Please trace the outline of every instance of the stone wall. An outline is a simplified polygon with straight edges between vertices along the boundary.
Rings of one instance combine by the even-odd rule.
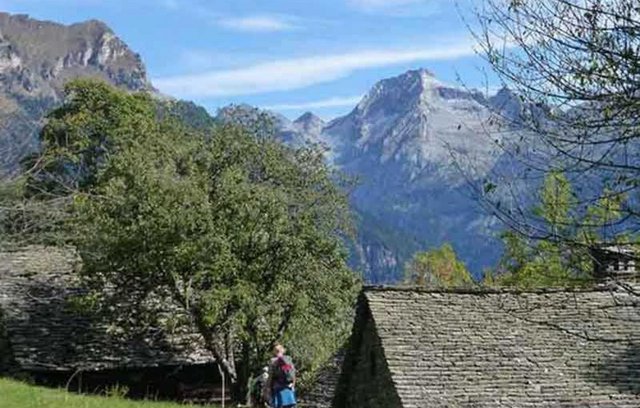
[[[337,408],[402,408],[401,403],[394,386],[381,343],[380,339],[377,334],[375,322],[364,303],[360,302],[358,316],[352,337],[349,351],[346,357],[333,406]]]
[[[7,334],[2,311],[0,307],[0,375],[5,375],[11,371],[13,364],[13,356],[11,348]]]
[[[304,408],[331,408],[342,369],[346,350],[343,348],[336,353],[319,371],[313,381],[311,386],[301,394],[300,399],[301,399],[300,406]]]
[[[178,401],[186,403],[209,404],[220,404],[222,395],[222,383],[219,371],[216,363],[178,366],[162,366],[154,367],[89,371],[28,371],[24,373],[34,384],[56,388],[65,388],[72,392],[79,392],[85,394],[103,394],[108,393],[116,387],[127,390],[126,397],[133,399],[144,399]],[[229,403],[230,390],[227,383],[225,394]]]

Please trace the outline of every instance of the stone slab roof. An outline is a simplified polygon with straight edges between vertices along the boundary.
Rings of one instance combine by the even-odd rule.
[[[618,287],[579,291],[543,291],[532,293],[501,291],[434,291],[382,288],[369,288],[364,291],[363,298],[371,312],[396,389],[405,408],[448,407],[490,408],[507,407],[640,407],[640,296]]]
[[[331,408],[334,397],[342,371],[346,349],[341,349],[328,360],[319,371],[314,379],[310,388],[301,394],[301,405],[306,408]]]
[[[0,316],[3,320],[13,359],[19,368],[25,370],[93,370],[207,363],[213,361],[211,354],[204,349],[199,335],[187,331],[167,333],[161,330],[153,330],[145,335],[127,336],[112,331],[107,323],[73,308],[70,299],[82,292],[73,271],[80,264],[74,251],[66,249],[31,247],[17,251],[0,253]]]

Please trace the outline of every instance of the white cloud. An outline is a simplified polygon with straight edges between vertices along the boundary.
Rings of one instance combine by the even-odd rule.
[[[330,82],[346,77],[358,70],[424,61],[449,60],[474,54],[472,40],[447,44],[441,42],[438,47],[418,49],[392,50],[370,50],[339,54],[277,60],[255,64],[244,68],[211,71],[198,74],[159,78],[154,80],[154,85],[167,94],[186,98],[209,97],[256,94],[299,89],[318,84]]]
[[[360,8],[369,9],[378,9],[398,7],[416,4],[425,2],[425,0],[347,0],[352,5]],[[431,0],[433,2],[437,0]]]
[[[165,8],[171,11],[181,10],[199,18],[209,20],[220,27],[236,31],[245,32],[256,32],[258,33],[288,31],[298,28],[295,22],[297,18],[293,16],[269,14],[260,14],[240,16],[236,16],[228,15],[214,11],[208,7],[192,2],[187,3],[188,0],[159,0],[161,5]]]
[[[336,97],[314,101],[298,103],[293,103],[277,104],[263,107],[264,109],[281,111],[300,110],[315,109],[330,108],[350,106],[354,106],[358,104],[362,98],[360,94],[359,96],[343,97]]]
[[[298,28],[295,22],[297,18],[293,16],[269,14],[260,14],[241,16],[237,16],[227,15],[216,11],[206,6],[187,0],[154,0],[159,2],[161,6],[171,11],[175,11],[180,10],[201,19],[206,19],[223,28],[244,32],[259,32],[257,33],[286,31]]]
[[[351,7],[367,13],[382,13],[386,15],[402,17],[424,17],[441,11],[443,4],[453,5],[452,0],[346,0]]]
[[[180,0],[161,0],[160,3],[162,6],[170,10],[175,10],[179,9],[181,5],[179,1]]]
[[[272,32],[287,31],[297,28],[289,19],[280,16],[258,15],[253,16],[237,17],[232,17],[222,18],[218,20],[218,24],[222,27],[238,31],[249,32]]]
[[[171,65],[164,67],[165,71],[161,71],[157,75],[161,77],[180,75],[194,74],[218,70],[229,70],[249,66],[266,59],[265,53],[260,51],[252,52],[244,52],[240,53],[231,51],[223,51],[208,49],[189,48],[181,50]]]

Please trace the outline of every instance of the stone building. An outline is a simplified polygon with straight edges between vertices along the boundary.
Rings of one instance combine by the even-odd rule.
[[[306,408],[330,408],[337,388],[345,356],[346,348],[343,348],[325,363],[311,382],[311,385],[299,395],[301,402],[301,407]]]
[[[107,322],[74,306],[74,300],[81,291],[72,269],[78,265],[74,251],[52,248],[32,247],[18,251],[0,253],[0,375],[27,376],[38,384],[67,387],[74,390],[100,392],[116,385],[128,387],[130,397],[152,397],[160,399],[176,399],[204,402],[218,400],[222,392],[219,371],[210,353],[205,350],[198,335],[184,330],[169,332],[151,327],[143,333],[125,334]]]
[[[393,288],[366,288],[361,295],[352,336],[333,403],[335,408],[412,408],[455,407],[465,408],[528,407],[640,407],[640,295],[627,285],[611,286],[586,290],[553,290],[528,292],[479,290],[453,291]]]
[[[592,247],[591,252],[593,263],[594,277],[600,281],[604,281],[609,279],[613,280],[629,282],[639,282],[639,276],[636,266],[637,254],[634,247],[629,245],[617,245],[605,244]]]

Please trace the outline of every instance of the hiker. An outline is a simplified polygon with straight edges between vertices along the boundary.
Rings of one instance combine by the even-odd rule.
[[[264,398],[265,394],[265,390],[269,374],[269,367],[265,366],[256,378],[252,381],[250,389],[250,399],[249,397],[251,407],[259,407],[264,408],[267,404],[267,400]]]
[[[269,368],[269,376],[266,389],[268,396],[267,401],[270,401],[272,408],[293,408],[297,405],[295,394],[296,371],[292,360],[289,356],[285,355],[286,351],[284,347],[280,344],[276,344],[273,350],[274,358],[272,358]]]

